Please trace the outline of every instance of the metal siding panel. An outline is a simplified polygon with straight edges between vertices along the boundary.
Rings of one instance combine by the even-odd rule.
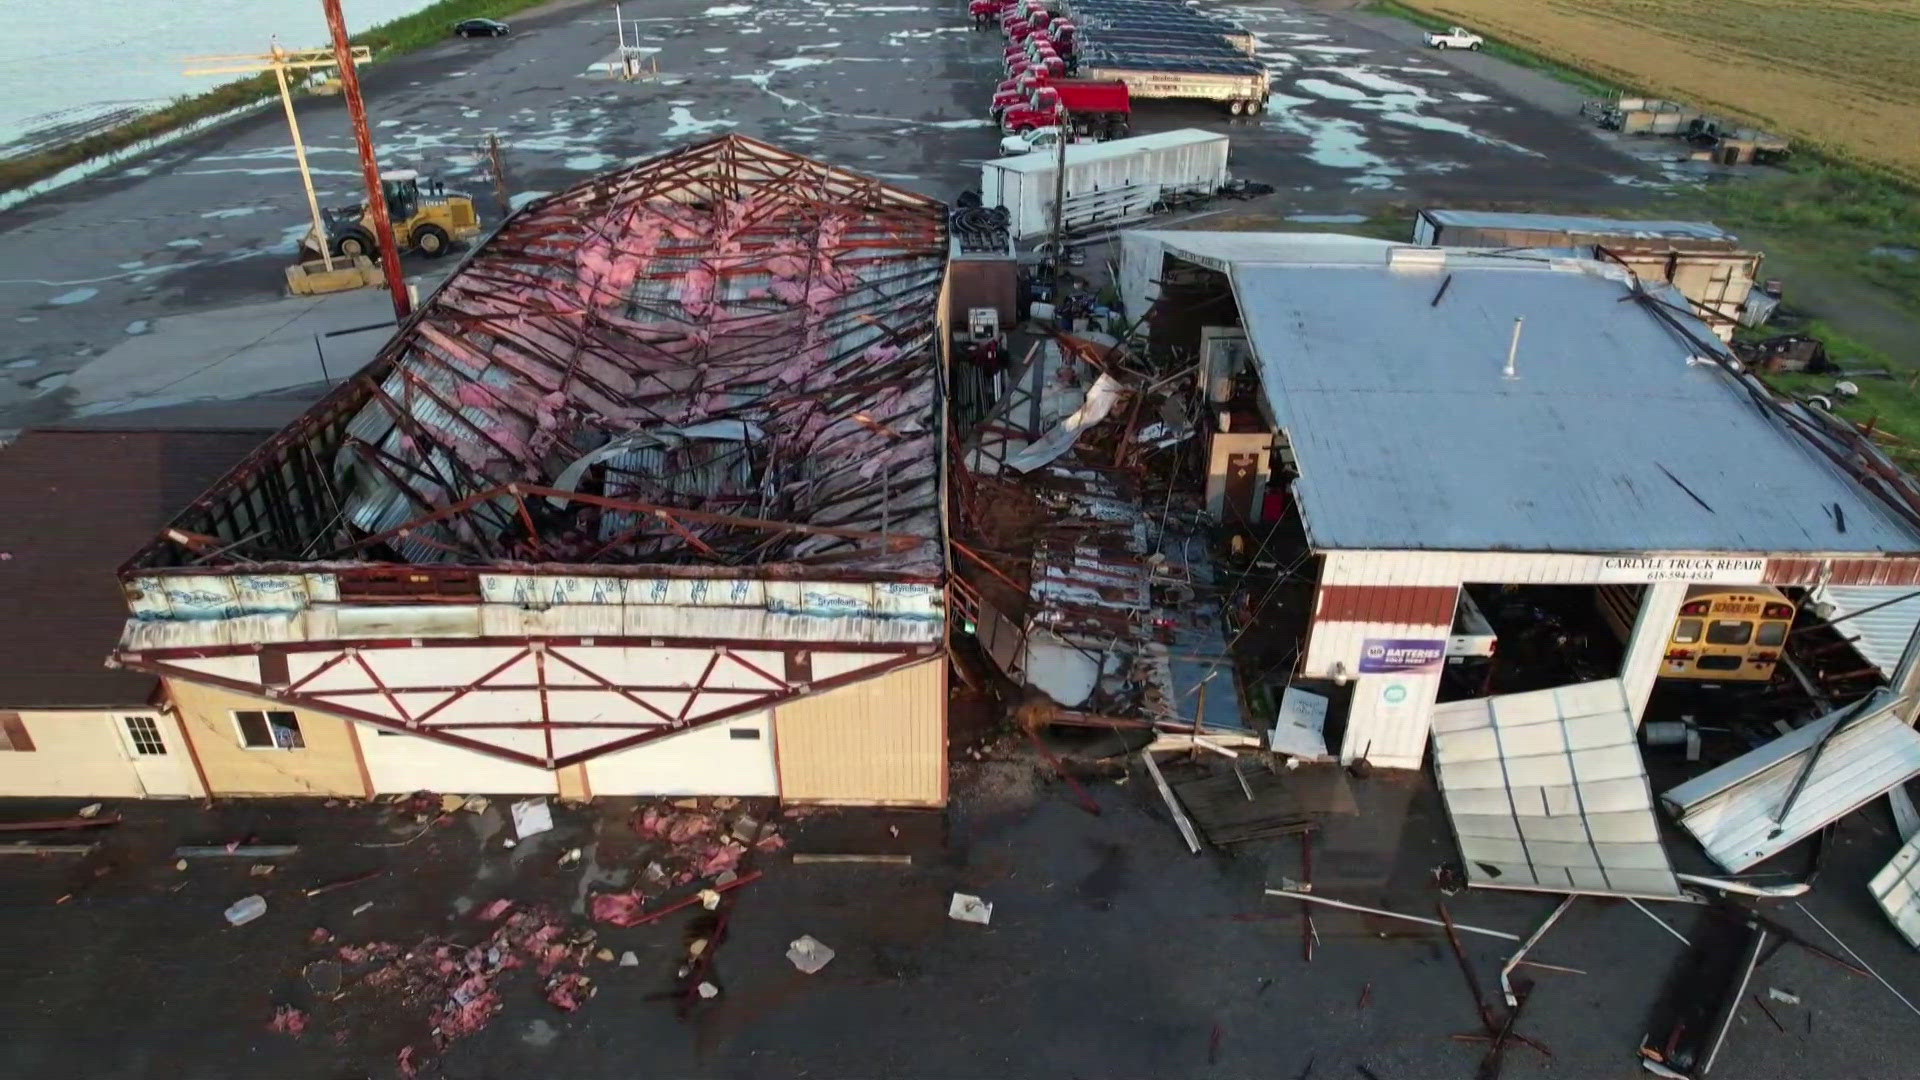
[[[1835,586],[1817,591],[1816,598],[1834,604],[1836,619],[1849,615],[1839,629],[1843,637],[1856,638],[1854,648],[1864,658],[1890,676],[1920,621],[1920,596],[1912,596],[1915,590],[1907,586]]]
[[[781,798],[790,802],[910,805],[939,805],[944,801],[946,660],[941,657],[869,680],[781,705],[775,711],[775,731]]]

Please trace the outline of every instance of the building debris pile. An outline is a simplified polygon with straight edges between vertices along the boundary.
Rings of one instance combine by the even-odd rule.
[[[987,654],[1010,680],[1038,690],[1043,707],[1023,710],[1028,723],[1113,724],[1190,733],[1196,723],[1231,729],[1244,727],[1220,630],[1222,607],[1213,593],[1190,463],[1182,452],[1196,430],[1188,418],[1192,371],[1164,379],[1106,335],[1086,332],[1041,338],[1012,370],[1002,399],[971,423],[955,488],[958,505],[956,594]],[[1197,686],[1214,680],[1216,709],[1208,710]]]
[[[491,928],[483,940],[467,945],[434,936],[409,947],[385,940],[336,946],[329,957],[308,967],[337,964],[338,988],[324,997],[335,1006],[327,1011],[343,1025],[355,1016],[386,1019],[396,1014],[420,1016],[427,1027],[428,1050],[413,1044],[400,1051],[401,1073],[410,1076],[454,1041],[480,1032],[503,1010],[512,973],[526,972],[537,982],[541,995],[556,1008],[570,1012],[582,1007],[594,994],[593,981],[584,970],[596,952],[596,934],[543,906],[522,907],[502,898],[479,910],[475,920]],[[284,1005],[276,1009],[270,1030],[298,1037],[307,1031],[311,1019],[304,1011]]]
[[[700,882],[704,891],[723,890],[746,882],[741,863],[753,852],[773,852],[783,849],[785,841],[765,810],[756,818],[754,809],[736,797],[649,802],[636,810],[630,824],[643,843],[635,858],[640,863],[639,884],[625,890],[596,893],[590,903],[593,920],[622,928],[650,922],[685,903],[650,909],[649,904]]]

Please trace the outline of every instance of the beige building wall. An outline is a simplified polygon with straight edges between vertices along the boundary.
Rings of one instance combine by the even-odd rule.
[[[169,678],[165,681],[182,726],[192,743],[212,795],[324,795],[363,797],[370,793],[349,721],[185,680]],[[251,749],[243,746],[232,713],[237,710],[278,710],[295,712],[306,747],[297,750]]]
[[[145,791],[122,744],[117,717],[112,713],[69,711],[27,711],[16,714],[32,741],[33,750],[0,752],[0,796],[144,797]]]
[[[775,746],[783,801],[831,804],[936,806],[946,802],[946,747],[947,659],[942,657],[779,706],[775,709]]]

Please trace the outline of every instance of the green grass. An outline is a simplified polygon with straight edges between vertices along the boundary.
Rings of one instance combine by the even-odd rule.
[[[275,81],[270,73],[220,85],[203,93],[181,97],[164,107],[136,119],[74,141],[27,155],[0,160],[0,193],[26,187],[88,160],[131,147],[199,120],[263,100],[276,94]],[[539,5],[548,0],[440,0],[425,9],[381,25],[353,37],[353,42],[373,48],[375,63],[446,40],[453,23],[470,17],[499,17]]]
[[[1920,393],[1915,392],[1920,380],[1920,367],[1906,364],[1865,343],[1853,339],[1822,320],[1812,320],[1804,331],[1823,340],[1832,359],[1843,369],[1885,368],[1894,372],[1895,378],[1784,373],[1767,376],[1767,381],[1777,389],[1793,395],[1826,394],[1833,400],[1835,413],[1891,438],[1888,450],[1909,469],[1920,462]],[[1842,379],[1853,383],[1859,390],[1858,397],[1843,398],[1831,393],[1836,382]]]

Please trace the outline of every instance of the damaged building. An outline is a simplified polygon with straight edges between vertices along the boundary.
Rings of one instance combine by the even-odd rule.
[[[129,616],[113,662],[160,677],[209,793],[367,795],[424,789],[597,795],[712,794],[776,796],[791,802],[936,805],[945,801],[945,547],[937,334],[948,244],[945,207],[933,199],[732,135],[665,154],[529,203],[477,247],[367,366],[239,464],[120,569]]]
[[[1308,598],[1261,633],[1303,640],[1290,683],[1326,694],[1328,748],[1343,760],[1413,770],[1438,732],[1444,788],[1452,761],[1473,777],[1536,751],[1539,776],[1498,779],[1502,799],[1518,784],[1542,791],[1566,781],[1575,752],[1612,781],[1639,843],[1651,838],[1651,795],[1632,737],[1658,679],[1732,693],[1770,680],[1799,606],[1811,592],[1845,585],[1908,586],[1920,581],[1920,501],[1911,484],[1861,432],[1823,412],[1778,399],[1728,355],[1676,291],[1615,263],[1542,254],[1421,247],[1333,235],[1140,231],[1123,234],[1119,289],[1127,312],[1146,315],[1154,347],[1197,357],[1205,401],[1203,459],[1221,497],[1217,510],[1285,565],[1297,551],[1312,582]],[[1516,750],[1496,737],[1503,722],[1559,731],[1559,752]],[[1670,892],[1663,860],[1640,884]]]

